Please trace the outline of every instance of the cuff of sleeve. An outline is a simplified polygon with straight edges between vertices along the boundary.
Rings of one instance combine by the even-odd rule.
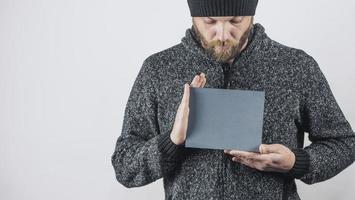
[[[299,179],[304,175],[309,172],[310,158],[308,152],[303,149],[291,149],[291,150],[295,155],[295,162],[293,168],[288,172],[284,174],[288,177]]]
[[[158,148],[161,153],[162,153],[164,159],[165,158],[167,160],[180,160],[183,156],[185,148],[185,141],[183,144],[179,145],[173,143],[170,137],[170,133],[164,133],[166,134],[162,134],[158,139]]]

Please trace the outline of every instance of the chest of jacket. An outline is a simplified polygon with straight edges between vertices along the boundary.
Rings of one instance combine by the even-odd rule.
[[[227,89],[256,90],[261,91],[265,91],[265,97],[262,141],[267,144],[274,143],[283,144],[291,148],[297,147],[298,143],[303,141],[298,141],[297,136],[299,131],[302,131],[298,125],[300,118],[300,101],[297,89],[294,84],[298,81],[294,79],[295,75],[276,70],[277,66],[271,61],[269,63],[264,61],[255,63],[236,63],[240,65],[232,66],[229,72],[228,84]],[[211,63],[198,63],[193,61],[189,63],[183,62],[177,62],[163,70],[166,75],[160,80],[158,100],[158,116],[159,126],[163,132],[171,130],[173,126],[175,115],[183,94],[183,84],[191,82],[196,73],[201,72],[205,72],[207,81],[205,87],[208,88],[226,88],[225,82],[226,78],[221,65],[211,65]]]

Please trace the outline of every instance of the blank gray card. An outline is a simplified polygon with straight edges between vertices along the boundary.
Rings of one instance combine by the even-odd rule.
[[[247,151],[257,151],[262,139],[263,116],[265,92],[261,91],[211,88],[198,88],[190,87],[189,114],[187,133],[185,147],[219,149],[233,149]]]

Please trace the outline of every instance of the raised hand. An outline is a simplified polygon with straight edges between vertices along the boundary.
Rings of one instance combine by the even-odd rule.
[[[205,86],[206,82],[206,78],[204,73],[199,74],[201,75],[196,75],[193,79],[190,85],[188,83],[184,84],[184,93],[180,104],[178,108],[172,132],[171,131],[170,137],[173,142],[178,145],[183,144],[186,138],[186,134],[188,125],[189,107],[190,86],[199,88],[201,88]]]

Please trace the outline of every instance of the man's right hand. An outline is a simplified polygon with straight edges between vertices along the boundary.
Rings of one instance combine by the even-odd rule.
[[[170,135],[171,140],[176,144],[179,145],[183,144],[186,138],[186,134],[188,125],[189,107],[189,102],[190,86],[200,88],[204,87],[206,83],[206,78],[204,73],[199,74],[201,75],[196,75],[190,85],[188,83],[184,84],[184,93],[176,114],[173,129]]]

